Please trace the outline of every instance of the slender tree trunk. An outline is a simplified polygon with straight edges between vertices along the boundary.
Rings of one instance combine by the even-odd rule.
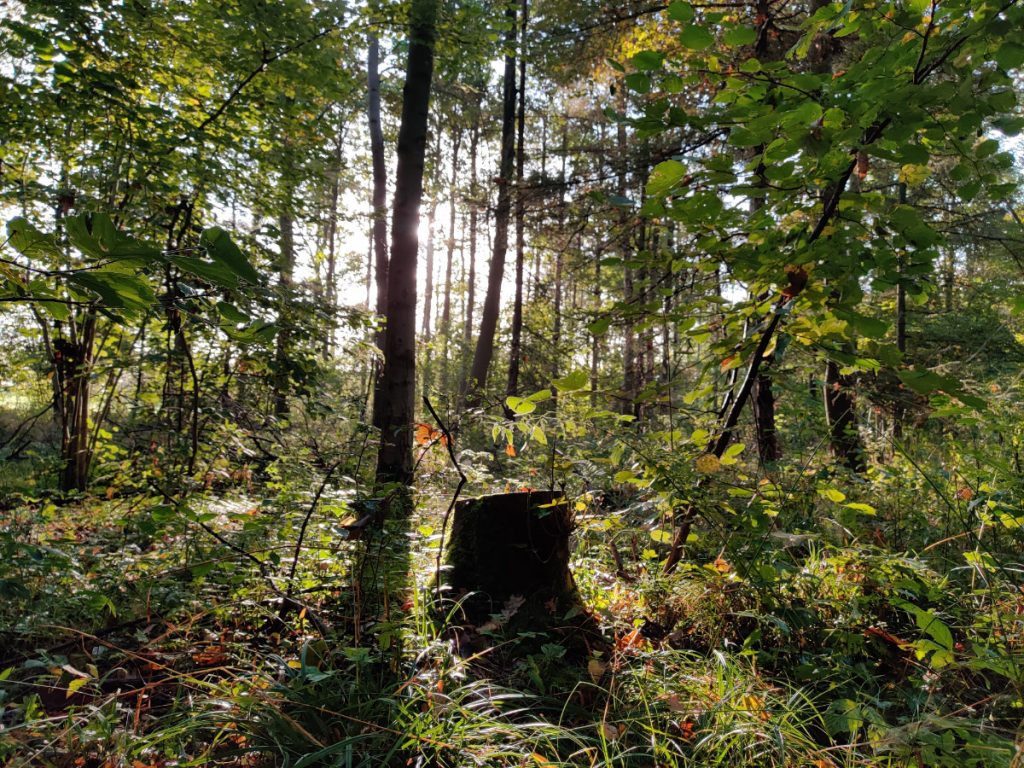
[[[596,333],[591,333],[590,366],[590,405],[593,410],[597,407],[597,395],[599,384],[600,338]],[[594,255],[594,263],[593,303],[595,313],[601,309],[601,265],[602,255],[599,248]]]
[[[624,209],[619,213],[618,222],[621,256],[623,263],[623,299],[627,307],[624,319],[623,368],[623,396],[620,409],[623,414],[631,414],[635,412],[637,393],[637,353],[632,307],[635,289],[633,269],[630,265],[631,253],[627,214]],[[624,198],[627,192],[627,139],[625,122],[619,121],[616,128],[617,182],[617,194]],[[617,84],[617,108],[621,115],[627,111],[626,88],[624,82],[621,78]]]
[[[498,183],[498,197],[495,212],[495,237],[489,272],[487,290],[481,315],[480,329],[470,374],[466,402],[467,406],[480,404],[493,354],[494,342],[500,309],[500,300],[508,241],[508,227],[511,210],[510,190],[515,152],[516,68],[516,8],[514,2],[509,2],[506,8],[506,22],[508,26],[505,43],[507,48],[503,81],[503,107],[501,153]]]
[[[368,119],[370,139],[372,174],[372,250],[374,254],[376,290],[376,314],[383,319],[387,314],[388,292],[387,211],[387,184],[384,143],[380,111],[379,42],[375,35],[371,35],[368,42],[367,70],[368,74]],[[383,409],[381,383],[383,366],[379,360],[375,364],[372,424],[380,430],[383,426]],[[382,326],[376,335],[375,342],[378,349],[384,351],[386,335],[386,326]]]
[[[280,293],[278,300],[278,330],[275,341],[275,367],[272,396],[275,417],[279,419],[286,418],[289,413],[288,392],[289,388],[290,344],[291,339],[290,320],[288,311],[295,261],[294,236],[294,222],[291,211],[286,211],[279,216],[280,239],[279,243],[280,255],[278,267],[279,273],[278,289]],[[286,203],[290,208],[292,197],[289,192]]]
[[[468,358],[472,340],[475,304],[476,260],[479,206],[478,171],[478,156],[480,125],[480,106],[478,102],[474,114],[474,122],[472,128],[470,142],[470,184],[468,272],[466,290],[466,306],[463,333],[465,353]],[[468,379],[464,374],[462,385],[461,394],[463,400],[468,392],[466,387]],[[466,367],[463,374],[469,373]]]
[[[340,194],[340,177],[343,147],[342,136],[340,132],[335,146],[334,163],[331,173],[331,184],[329,201],[330,207],[327,225],[327,259],[325,283],[325,293],[326,307],[331,319],[324,335],[323,354],[325,358],[330,358],[333,352],[334,336],[334,325],[337,315],[337,292],[336,279],[337,263],[336,246],[337,242],[338,206]]]
[[[897,284],[896,322],[896,345],[899,352],[905,355],[907,347],[906,326],[906,290],[903,281],[906,254],[901,252],[899,258],[899,278]],[[905,407],[900,397],[901,392],[897,391],[893,411],[893,438],[900,441],[903,436],[903,423],[905,412]],[[899,204],[905,204],[907,197],[907,188],[905,183],[900,183],[899,188]]]
[[[387,333],[385,343],[385,361],[381,385],[382,415],[381,443],[376,472],[378,482],[397,482],[407,485],[413,481],[412,441],[415,412],[415,314],[419,211],[423,189],[423,179],[433,62],[437,0],[412,0],[410,11],[410,40],[397,149],[397,166],[392,228],[392,245],[388,276]]]
[[[518,395],[521,361],[525,248],[525,203],[523,187],[525,156],[526,37],[528,20],[528,0],[522,0],[519,42],[520,40],[519,60],[517,128],[515,225],[516,231],[515,292],[511,333],[510,356],[506,394],[510,396]]]
[[[762,464],[778,461],[781,455],[776,425],[776,405],[773,387],[773,370],[775,359],[775,352],[766,355],[754,381],[751,397],[751,404],[759,459]],[[772,12],[770,3],[765,0],[760,0],[757,4],[758,18],[762,19],[758,32],[755,55],[761,62],[778,59],[769,44],[771,40]],[[763,194],[759,193],[750,198],[750,211],[752,219],[764,207],[765,201]],[[756,186],[763,189],[767,187],[764,162],[758,162],[755,172]],[[760,155],[764,150],[763,146],[754,150]]]
[[[449,366],[451,325],[451,297],[454,253],[456,245],[455,229],[456,225],[458,165],[462,136],[462,129],[457,127],[452,138],[452,165],[449,198],[450,212],[448,226],[448,237],[446,245],[446,258],[443,305],[439,329],[442,344],[441,355],[441,386],[446,393],[450,390],[450,370]]]
[[[427,219],[427,239],[425,251],[426,260],[424,296],[424,303],[421,327],[421,331],[424,342],[428,344],[431,340],[432,334],[431,320],[433,308],[434,268],[435,228],[437,203],[436,198],[431,201]]]
[[[561,355],[562,317],[562,302],[563,292],[562,288],[564,256],[571,244],[571,236],[563,248],[559,248],[556,257],[554,283],[554,291],[552,357],[551,378],[559,378],[559,364]],[[565,188],[567,165],[567,139],[568,123],[567,118],[562,127],[562,153],[559,180],[558,223],[558,231],[563,233],[566,212],[565,193]]]

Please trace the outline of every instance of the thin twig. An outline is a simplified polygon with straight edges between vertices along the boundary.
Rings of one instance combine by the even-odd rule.
[[[423,402],[437,424],[442,433],[442,441],[446,446],[450,460],[459,476],[459,481],[443,518],[438,551],[436,559],[435,576],[436,589],[440,590],[440,580],[441,561],[444,550],[446,533],[450,517],[458,499],[462,489],[467,482],[467,478],[462,469],[455,454],[453,439],[450,431],[435,410],[428,397],[424,395]]]

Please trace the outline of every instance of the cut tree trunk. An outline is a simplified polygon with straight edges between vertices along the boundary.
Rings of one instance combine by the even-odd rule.
[[[575,608],[582,607],[569,566],[570,545],[569,538],[573,526],[571,510],[558,491],[535,491],[491,495],[459,501],[456,505],[446,559],[450,568],[445,579],[456,597],[465,596],[462,607],[467,619],[476,625],[496,614],[508,614],[509,624],[534,628],[553,627]]]

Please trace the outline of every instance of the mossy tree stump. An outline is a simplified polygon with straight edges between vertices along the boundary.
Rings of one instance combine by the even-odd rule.
[[[465,596],[462,607],[467,620],[478,625],[509,606],[513,597],[525,600],[515,611],[508,629],[518,626],[539,629],[557,626],[576,608],[585,615],[569,566],[572,513],[560,492],[533,491],[489,495],[460,501],[456,504],[446,558],[449,567],[445,579],[457,598]]]

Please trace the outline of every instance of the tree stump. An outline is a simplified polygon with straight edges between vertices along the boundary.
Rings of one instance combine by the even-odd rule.
[[[492,616],[508,614],[505,629],[516,627],[543,629],[580,623],[571,620],[573,616],[587,616],[576,589],[569,565],[572,513],[560,492],[532,491],[489,495],[460,501],[456,504],[446,560],[449,567],[445,579],[457,598],[465,596],[462,606],[466,619],[476,626]]]

